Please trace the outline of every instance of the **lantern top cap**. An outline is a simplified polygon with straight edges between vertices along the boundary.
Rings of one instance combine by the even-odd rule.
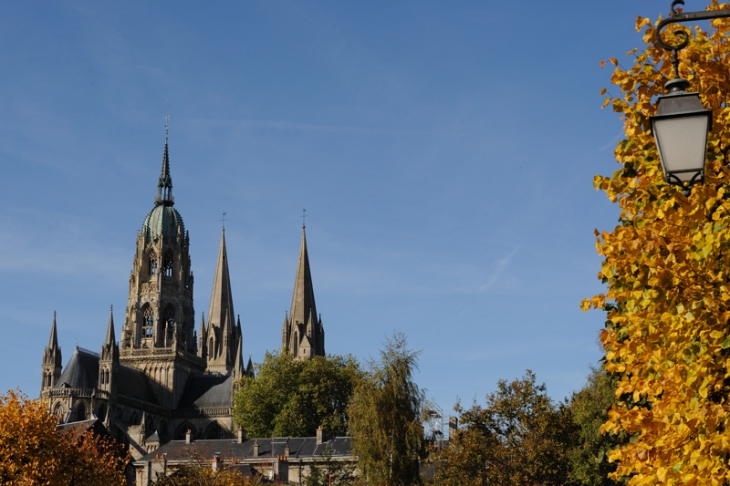
[[[665,89],[667,89],[670,94],[679,93],[677,94],[684,92],[689,88],[690,84],[686,79],[676,77],[665,84]]]

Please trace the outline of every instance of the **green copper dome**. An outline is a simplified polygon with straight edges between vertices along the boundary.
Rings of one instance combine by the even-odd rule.
[[[172,206],[161,204],[152,209],[145,218],[143,225],[143,231],[148,241],[153,240],[157,240],[161,235],[166,239],[173,239],[177,237],[179,231],[184,237],[185,231],[183,220],[178,211]]]
[[[172,183],[170,172],[167,133],[167,126],[166,129],[166,137],[163,156],[161,173],[158,184],[158,190],[155,200],[155,207],[149,212],[144,221],[143,226],[143,231],[148,241],[158,239],[162,236],[166,239],[172,239],[176,238],[178,234],[185,235],[185,230],[182,218],[178,211],[173,208],[174,203],[174,199],[172,195]]]

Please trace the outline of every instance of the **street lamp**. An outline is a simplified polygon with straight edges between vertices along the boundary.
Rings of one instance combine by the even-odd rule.
[[[666,50],[671,51],[675,77],[665,85],[669,93],[658,98],[656,115],[650,118],[652,132],[654,136],[667,183],[682,187],[684,194],[688,196],[694,183],[703,182],[706,157],[707,134],[711,130],[712,112],[704,108],[697,92],[686,91],[690,84],[687,80],[680,78],[678,70],[679,63],[677,53],[688,45],[689,37],[686,32],[679,30],[674,33],[681,41],[677,46],[667,45],[661,38],[661,30],[669,24],[676,23],[730,17],[730,10],[724,10],[682,13],[676,10],[677,5],[684,5],[684,0],[673,0],[670,16],[658,25],[656,31],[656,42]]]

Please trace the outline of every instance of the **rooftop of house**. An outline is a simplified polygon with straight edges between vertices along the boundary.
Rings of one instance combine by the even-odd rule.
[[[166,454],[167,461],[184,461],[194,457],[203,460],[211,460],[217,455],[224,460],[236,458],[240,460],[254,458],[254,445],[258,444],[258,459],[274,458],[286,455],[286,447],[289,447],[289,459],[319,457],[328,455],[334,458],[339,457],[346,457],[351,455],[351,439],[347,437],[328,438],[317,444],[317,437],[307,437],[291,438],[283,437],[281,438],[264,438],[250,439],[239,442],[235,439],[196,440],[188,443],[184,440],[173,440],[138,460],[138,462],[145,462],[157,459]]]

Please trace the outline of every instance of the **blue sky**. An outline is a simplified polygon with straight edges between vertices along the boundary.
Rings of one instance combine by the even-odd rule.
[[[122,325],[137,230],[153,204],[164,141],[164,117],[169,99],[171,167],[176,204],[190,233],[196,313],[207,312],[224,211],[234,302],[244,328],[244,353],[257,361],[280,344],[281,323],[290,303],[299,246],[302,208],[307,208],[307,234],[318,310],[323,314],[328,352],[375,358],[385,337],[397,329],[407,335],[411,348],[421,350],[418,384],[447,412],[457,400],[483,399],[500,378],[513,379],[531,368],[557,401],[582,386],[590,367],[602,356],[596,340],[605,316],[579,311],[580,300],[602,291],[592,230],[614,228],[619,209],[592,188],[592,176],[614,171],[613,148],[621,136],[621,121],[609,110],[601,110],[600,88],[609,85],[610,71],[599,68],[599,61],[615,55],[626,64],[624,53],[641,42],[634,28],[636,16],[667,14],[669,1],[559,2],[440,2],[232,1],[156,1],[0,2],[0,242],[0,390],[19,387],[30,396],[38,396],[42,354],[56,309],[64,364],[76,346],[99,350],[112,303],[118,331]],[[689,2],[688,11],[704,8],[705,2]]]

